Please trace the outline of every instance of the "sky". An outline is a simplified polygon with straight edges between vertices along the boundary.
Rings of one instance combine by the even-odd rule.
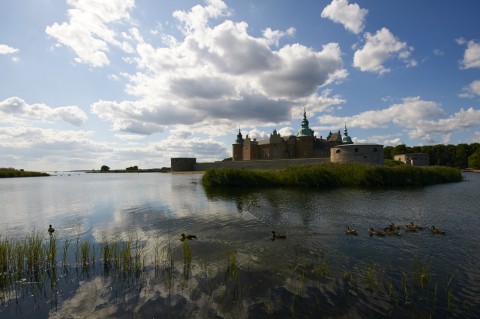
[[[329,132],[343,131],[345,123],[354,142],[413,146],[480,142],[480,1],[373,0],[244,0],[240,1],[100,0],[4,0],[0,2],[0,166],[37,171],[99,169],[103,164],[117,170],[136,165],[140,168],[169,167],[171,157],[196,157],[198,162],[221,160],[230,156],[238,130],[258,140],[267,138],[276,129],[282,136],[297,135],[305,111],[316,136],[325,138]]]

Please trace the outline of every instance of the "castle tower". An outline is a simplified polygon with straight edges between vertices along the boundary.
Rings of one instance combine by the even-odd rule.
[[[342,139],[343,144],[353,144],[352,140],[350,136],[348,134],[346,123],[345,121],[344,136],[343,135]]]
[[[243,159],[243,148],[244,140],[240,130],[239,128],[239,131],[237,135],[237,138],[234,144],[232,144],[232,161],[242,161]]]
[[[296,152],[296,157],[305,158],[310,158],[314,156],[314,152],[313,145],[314,139],[315,139],[313,130],[309,129],[309,122],[306,116],[306,112],[304,109],[304,117],[302,121],[301,128],[297,135]]]

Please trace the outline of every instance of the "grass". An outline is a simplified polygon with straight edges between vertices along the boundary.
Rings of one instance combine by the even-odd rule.
[[[50,175],[46,173],[29,171],[25,171],[21,169],[19,170],[12,168],[0,168],[0,178],[4,178],[25,177],[31,177],[46,176],[50,176]]]
[[[12,295],[45,296],[45,285],[54,290],[58,289],[60,277],[69,282],[84,280],[101,268],[116,284],[125,283],[128,290],[135,278],[148,278],[150,273],[157,280],[155,284],[165,288],[169,295],[176,295],[178,289],[189,287],[186,291],[205,294],[207,303],[220,307],[223,312],[236,311],[250,295],[258,299],[258,291],[266,292],[267,296],[277,291],[275,287],[287,287],[285,293],[292,294],[286,306],[291,315],[298,316],[305,304],[306,296],[310,296],[309,307],[326,307],[323,289],[330,287],[328,291],[335,300],[336,307],[342,307],[341,300],[348,300],[348,306],[356,306],[358,298],[363,298],[362,304],[368,300],[385,300],[394,309],[417,314],[421,317],[441,317],[452,313],[461,314],[461,304],[455,301],[454,276],[450,276],[444,281],[434,281],[430,261],[414,259],[410,269],[388,269],[377,262],[361,262],[351,266],[339,267],[330,261],[326,253],[312,262],[297,259],[287,263],[289,267],[271,269],[268,261],[254,269],[239,266],[238,250],[225,245],[225,256],[216,261],[201,261],[193,258],[197,246],[171,240],[161,242],[159,237],[148,239],[154,242],[149,246],[137,237],[131,236],[126,239],[103,237],[99,244],[80,238],[75,239],[77,250],[70,250],[72,239],[60,239],[53,236],[46,237],[34,232],[20,239],[0,237],[0,304],[6,300],[12,300]],[[80,266],[85,272],[69,272]],[[64,274],[57,274],[57,268],[62,270]]]
[[[387,187],[420,186],[452,182],[458,182],[463,180],[460,169],[436,166],[426,167],[402,166],[374,166],[362,164],[330,164],[291,167],[280,170],[255,170],[230,168],[208,169],[202,177],[202,184],[208,187],[308,187],[327,188],[347,186],[370,187]]]

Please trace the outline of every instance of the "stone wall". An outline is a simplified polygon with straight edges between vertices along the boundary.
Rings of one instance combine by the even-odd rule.
[[[383,145],[375,144],[347,144],[343,145],[339,145],[330,149],[330,161],[333,163],[361,163],[373,165],[384,165]]]
[[[171,171],[193,171],[196,163],[196,158],[171,158]]]
[[[243,161],[235,162],[231,161],[223,162],[201,163],[196,163],[193,168],[194,171],[202,171],[206,170],[210,168],[237,168],[260,169],[280,169],[285,168],[290,166],[311,165],[327,163],[329,162],[329,158],[312,158],[308,159],[284,159],[270,160],[248,161]]]

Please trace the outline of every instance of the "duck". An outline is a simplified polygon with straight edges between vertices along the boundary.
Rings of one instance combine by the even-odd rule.
[[[413,223],[411,224],[406,224],[405,227],[405,231],[412,232],[416,232],[417,230],[417,229],[413,224]]]
[[[272,230],[271,233],[271,240],[280,239],[285,239],[287,238],[286,235],[276,235],[275,231]]]
[[[48,232],[51,236],[55,231],[55,229],[51,226],[53,225],[49,225]]]
[[[431,232],[434,234],[443,234],[441,235],[445,234],[445,231],[441,230],[442,229],[436,228],[436,227],[432,225],[431,228]]]
[[[387,230],[383,233],[385,233],[385,235],[393,236],[391,235],[400,236],[401,236],[401,233],[397,230]]]
[[[183,241],[187,239],[190,240],[195,239],[198,237],[195,235],[186,235],[183,233],[182,232],[180,240]]]
[[[388,231],[393,232],[401,229],[399,228],[401,227],[394,225],[396,224],[392,223],[390,225],[384,228],[385,233],[386,232]]]
[[[358,235],[357,231],[354,229],[352,229],[348,226],[346,226],[345,231],[346,234],[349,235]]]
[[[370,228],[369,231],[370,236],[381,236],[381,237],[385,236],[385,232],[379,231],[381,230],[376,230],[372,228]]]
[[[410,226],[414,227],[416,230],[420,230],[423,229],[423,226],[419,225],[420,224],[415,224],[412,222],[410,222]]]

